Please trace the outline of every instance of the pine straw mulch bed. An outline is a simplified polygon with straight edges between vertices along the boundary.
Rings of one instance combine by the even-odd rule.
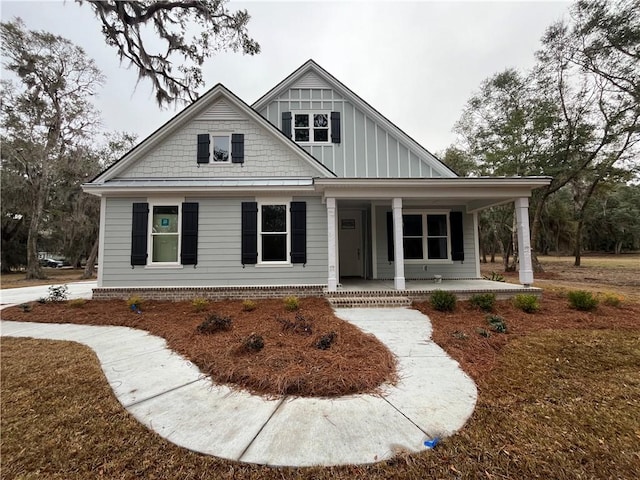
[[[255,311],[244,311],[242,301],[211,302],[201,311],[196,311],[191,302],[171,302],[145,301],[140,314],[131,311],[123,300],[46,303],[31,302],[32,311],[24,312],[18,306],[2,310],[2,320],[123,326],[145,330],[166,340],[169,348],[189,359],[215,382],[243,388],[253,393],[269,396],[291,395],[302,396],[329,397],[360,393],[376,393],[382,384],[393,384],[397,381],[395,357],[388,348],[372,335],[364,333],[355,326],[336,317],[325,299],[316,298],[300,299],[298,311],[286,311],[283,299],[263,300],[257,301]],[[231,317],[232,329],[209,334],[198,333],[197,327],[213,312],[220,317]],[[258,351],[244,348],[247,339],[252,333],[263,337],[264,347]],[[334,340],[326,350],[316,346],[321,337],[335,332]]]
[[[497,301],[493,313],[504,318],[507,326],[507,333],[496,333],[491,331],[486,318],[487,314],[466,301],[457,302],[455,312],[441,312],[436,310],[427,302],[415,302],[413,307],[429,316],[433,326],[433,340],[441,346],[455,359],[460,363],[462,369],[477,381],[487,375],[496,365],[503,349],[511,340],[547,330],[594,330],[637,331],[640,327],[640,303],[625,301],[619,308],[601,304],[592,312],[580,311],[570,308],[565,293],[554,291],[544,291],[540,304],[540,311],[533,313],[526,313],[512,305],[511,301]]]

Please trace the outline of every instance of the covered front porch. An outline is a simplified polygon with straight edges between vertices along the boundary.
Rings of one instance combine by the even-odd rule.
[[[547,185],[551,179],[546,177],[516,177],[510,178],[383,179],[315,179],[315,190],[322,192],[327,211],[328,273],[327,292],[337,297],[349,295],[350,291],[358,290],[366,296],[400,294],[408,298],[426,297],[435,290],[450,290],[460,295],[490,292],[508,296],[523,290],[534,293],[530,240],[528,201],[533,189]],[[478,212],[486,208],[511,202],[515,205],[516,231],[518,245],[520,286],[481,280],[478,229]]]

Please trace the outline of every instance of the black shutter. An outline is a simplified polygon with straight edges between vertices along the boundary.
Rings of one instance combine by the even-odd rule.
[[[257,224],[258,213],[257,202],[242,202],[242,227],[241,256],[242,264],[256,264],[258,255],[257,250],[258,233]]]
[[[457,261],[464,261],[464,250],[463,227],[463,216],[462,212],[451,212],[450,215],[451,240],[452,256],[452,260]]]
[[[198,217],[199,203],[186,203],[182,203],[182,233],[181,256],[181,265],[197,265],[198,233]]]
[[[232,144],[232,163],[244,163],[244,134],[232,134],[231,142]]]
[[[392,212],[387,212],[387,248],[388,260],[389,262],[394,261],[394,235],[393,220],[393,216]]]
[[[209,163],[210,151],[210,138],[209,134],[197,134],[197,164]]]
[[[138,265],[146,265],[147,263],[148,226],[148,218],[149,210],[148,203],[133,203],[132,224],[131,262],[131,266]]]
[[[331,112],[331,143],[341,143],[341,133],[340,112]]]
[[[292,116],[291,112],[282,112],[281,130],[283,134],[289,138],[293,137],[292,136]]]
[[[306,264],[306,202],[291,202],[290,206],[291,218],[291,262],[295,264],[298,263]]]

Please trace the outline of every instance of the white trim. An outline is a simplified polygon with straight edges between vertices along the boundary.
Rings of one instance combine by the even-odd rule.
[[[378,274],[377,270],[377,218],[377,206],[372,202],[370,206],[371,208],[371,242],[372,274],[372,279],[377,279]]]
[[[184,197],[154,197],[147,198],[147,202],[149,210],[148,221],[147,244],[147,262],[146,267],[169,268],[173,268],[182,267],[180,256],[181,251],[182,233],[182,203],[184,203]],[[174,262],[153,262],[153,209],[158,206],[177,206],[178,215],[177,222],[177,234],[178,239],[177,248],[177,260]]]
[[[334,198],[328,197],[330,198],[326,198],[327,218],[327,225],[328,257],[327,261],[328,267],[328,280],[327,287],[328,291],[333,292],[337,290],[338,279],[337,258],[337,235],[336,237],[337,227],[336,202]]]
[[[397,197],[392,199],[392,209],[394,241],[394,288],[397,290],[405,290],[406,287],[404,271],[404,262],[402,222],[402,217],[403,213],[402,208],[402,197]]]
[[[102,287],[103,283],[104,269],[104,258],[106,226],[106,207],[107,197],[101,197],[100,202],[99,234],[99,241],[97,283],[97,287]]]
[[[476,277],[481,278],[480,256],[479,239],[478,227],[479,227],[478,213],[474,211],[473,216],[474,242],[475,257],[476,269]]]
[[[521,284],[525,286],[531,286],[534,280],[531,253],[528,207],[528,198],[517,198],[514,203],[516,216],[516,223],[518,246],[519,272],[519,279]]]
[[[167,264],[156,263],[152,264],[149,264],[144,266],[145,269],[157,270],[164,269],[183,269],[185,265],[179,264],[178,265],[172,264]]]
[[[291,259],[291,221],[290,206],[292,199],[291,197],[284,198],[280,197],[268,198],[270,197],[264,197],[260,199],[256,199],[258,208],[257,225],[257,234],[258,238],[257,247],[258,259],[255,267],[278,266],[292,266]],[[262,233],[262,206],[285,205],[285,222],[286,228],[285,232],[278,232]],[[286,237],[285,255],[286,261],[262,261],[262,236],[272,234],[282,235],[284,233]]]

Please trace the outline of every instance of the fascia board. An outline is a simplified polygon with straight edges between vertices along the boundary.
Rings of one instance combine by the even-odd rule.
[[[168,186],[164,187],[158,186],[111,186],[108,184],[83,184],[82,188],[84,192],[90,194],[98,196],[108,195],[109,196],[132,197],[144,195],[178,193],[188,196],[215,196],[219,197],[230,196],[241,196],[254,195],[258,193],[261,195],[276,195],[284,193],[301,194],[315,194],[314,186],[255,186],[251,187],[243,186],[208,187],[200,186],[195,187],[175,186]]]

